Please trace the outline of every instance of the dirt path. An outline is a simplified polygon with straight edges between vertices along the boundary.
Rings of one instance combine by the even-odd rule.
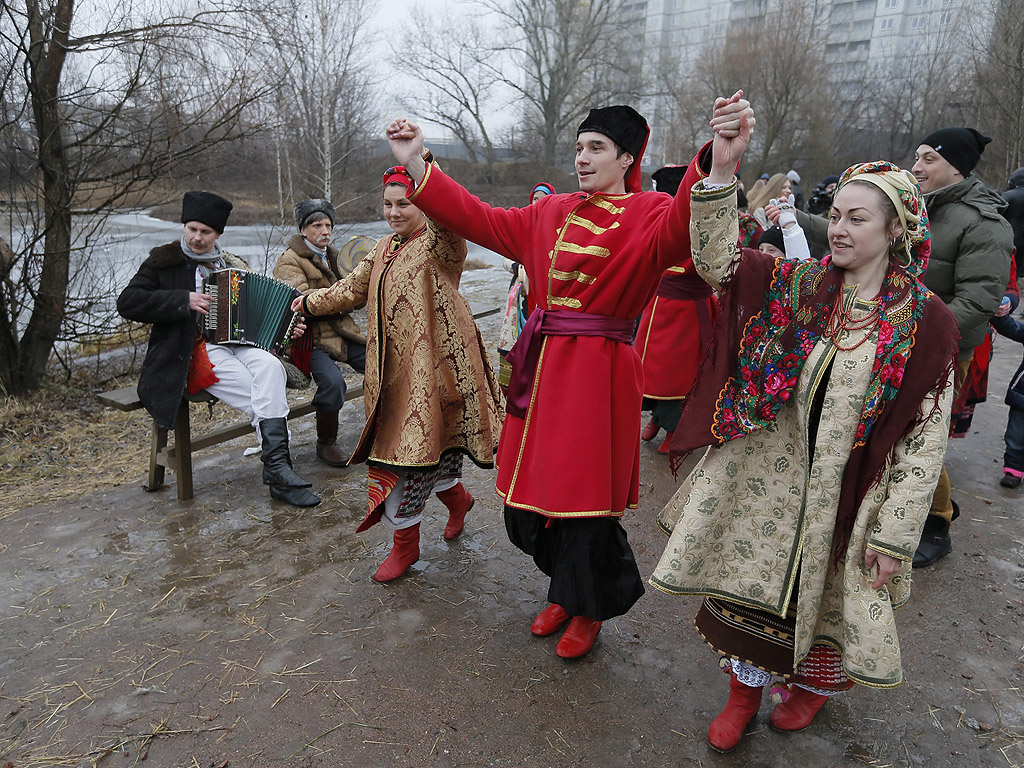
[[[553,655],[556,638],[531,637],[528,623],[544,603],[545,584],[532,563],[506,541],[491,473],[467,466],[467,484],[479,500],[461,540],[444,543],[442,506],[429,503],[421,559],[406,578],[382,587],[368,578],[389,547],[383,528],[353,534],[366,506],[363,470],[332,470],[314,461],[312,423],[300,425],[293,437],[296,461],[326,495],[324,505],[302,512],[271,502],[258,479],[258,458],[241,456],[245,439],[201,455],[196,465],[196,501],[179,504],[171,488],[152,495],[130,485],[65,503],[23,509],[0,524],[0,766],[514,766],[1024,766],[1024,695],[1021,691],[1024,626],[1024,493],[999,488],[1005,384],[1020,358],[1020,345],[1001,342],[993,366],[992,401],[978,408],[974,434],[950,446],[952,480],[965,515],[955,528],[953,554],[915,577],[914,598],[898,616],[907,684],[890,692],[859,688],[831,702],[810,730],[785,736],[766,729],[768,704],[735,754],[721,757],[706,748],[703,733],[725,700],[727,681],[691,626],[696,602],[649,591],[629,615],[607,623],[592,654],[569,664]],[[647,444],[642,451],[641,509],[624,520],[643,574],[650,574],[666,542],[653,518],[677,486],[661,457]],[[351,449],[361,425],[361,407],[346,407],[342,432]]]

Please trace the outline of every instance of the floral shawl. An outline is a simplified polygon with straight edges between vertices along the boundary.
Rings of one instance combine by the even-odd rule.
[[[677,430],[671,449],[674,469],[690,451],[749,435],[771,423],[794,390],[807,357],[824,332],[838,292],[842,290],[842,271],[832,266],[828,257],[819,262],[793,262],[744,248],[723,294],[713,342],[681,414],[686,428]],[[893,259],[880,296],[882,306],[875,362],[855,441],[845,470],[833,549],[837,561],[845,550],[857,511],[868,490],[878,481],[894,445],[924,423],[921,405],[930,392],[944,389],[956,358],[958,333],[951,312],[906,268]]]

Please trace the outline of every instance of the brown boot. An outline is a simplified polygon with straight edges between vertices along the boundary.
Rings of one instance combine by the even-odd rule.
[[[418,560],[420,552],[419,546],[420,530],[420,523],[404,529],[395,530],[393,538],[394,543],[391,552],[372,577],[376,582],[388,582],[397,578],[405,573],[409,567]]]
[[[323,462],[334,467],[343,467],[347,465],[349,459],[336,445],[339,423],[339,411],[327,411],[316,409],[316,416],[317,439],[316,448],[316,455]]]

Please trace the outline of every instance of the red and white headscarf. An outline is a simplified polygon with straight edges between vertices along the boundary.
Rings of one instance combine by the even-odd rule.
[[[389,168],[384,172],[382,182],[385,187],[389,184],[399,184],[405,186],[406,190],[406,198],[411,197],[416,185],[415,182],[408,173],[404,166],[394,166]]]

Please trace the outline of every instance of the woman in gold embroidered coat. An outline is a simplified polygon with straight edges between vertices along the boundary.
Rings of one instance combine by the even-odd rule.
[[[917,279],[927,259],[928,225],[919,188],[911,175],[883,161],[855,166],[845,173],[830,214],[831,258],[798,264],[747,249],[738,252],[734,169],[750,132],[724,136],[716,126],[714,168],[705,185],[692,188],[691,238],[695,268],[713,288],[723,291],[722,323],[682,419],[694,433],[673,441],[672,451],[712,446],[662,513],[660,523],[673,534],[650,583],[668,593],[707,596],[695,620],[700,633],[723,657],[730,674],[730,700],[708,730],[708,744],[722,752],[734,748],[760,705],[762,688],[777,674],[793,684],[768,721],[778,731],[805,729],[829,696],[857,684],[891,688],[903,680],[893,611],[909,598],[911,563],[945,451],[956,335],[951,313]]]
[[[378,581],[389,581],[403,574],[419,555],[419,528],[426,499],[434,491],[450,510],[444,537],[449,540],[459,536],[473,498],[460,482],[463,454],[481,467],[491,468],[500,430],[500,392],[468,302],[457,292],[468,248],[464,240],[432,222],[408,200],[413,182],[401,167],[389,169],[384,178],[384,213],[395,234],[382,239],[351,274],[327,289],[315,290],[296,302],[307,315],[329,315],[367,304],[368,321],[364,395],[367,423],[349,463],[368,462],[370,510],[359,531],[369,528],[383,517],[394,530],[394,548],[373,577]]]

